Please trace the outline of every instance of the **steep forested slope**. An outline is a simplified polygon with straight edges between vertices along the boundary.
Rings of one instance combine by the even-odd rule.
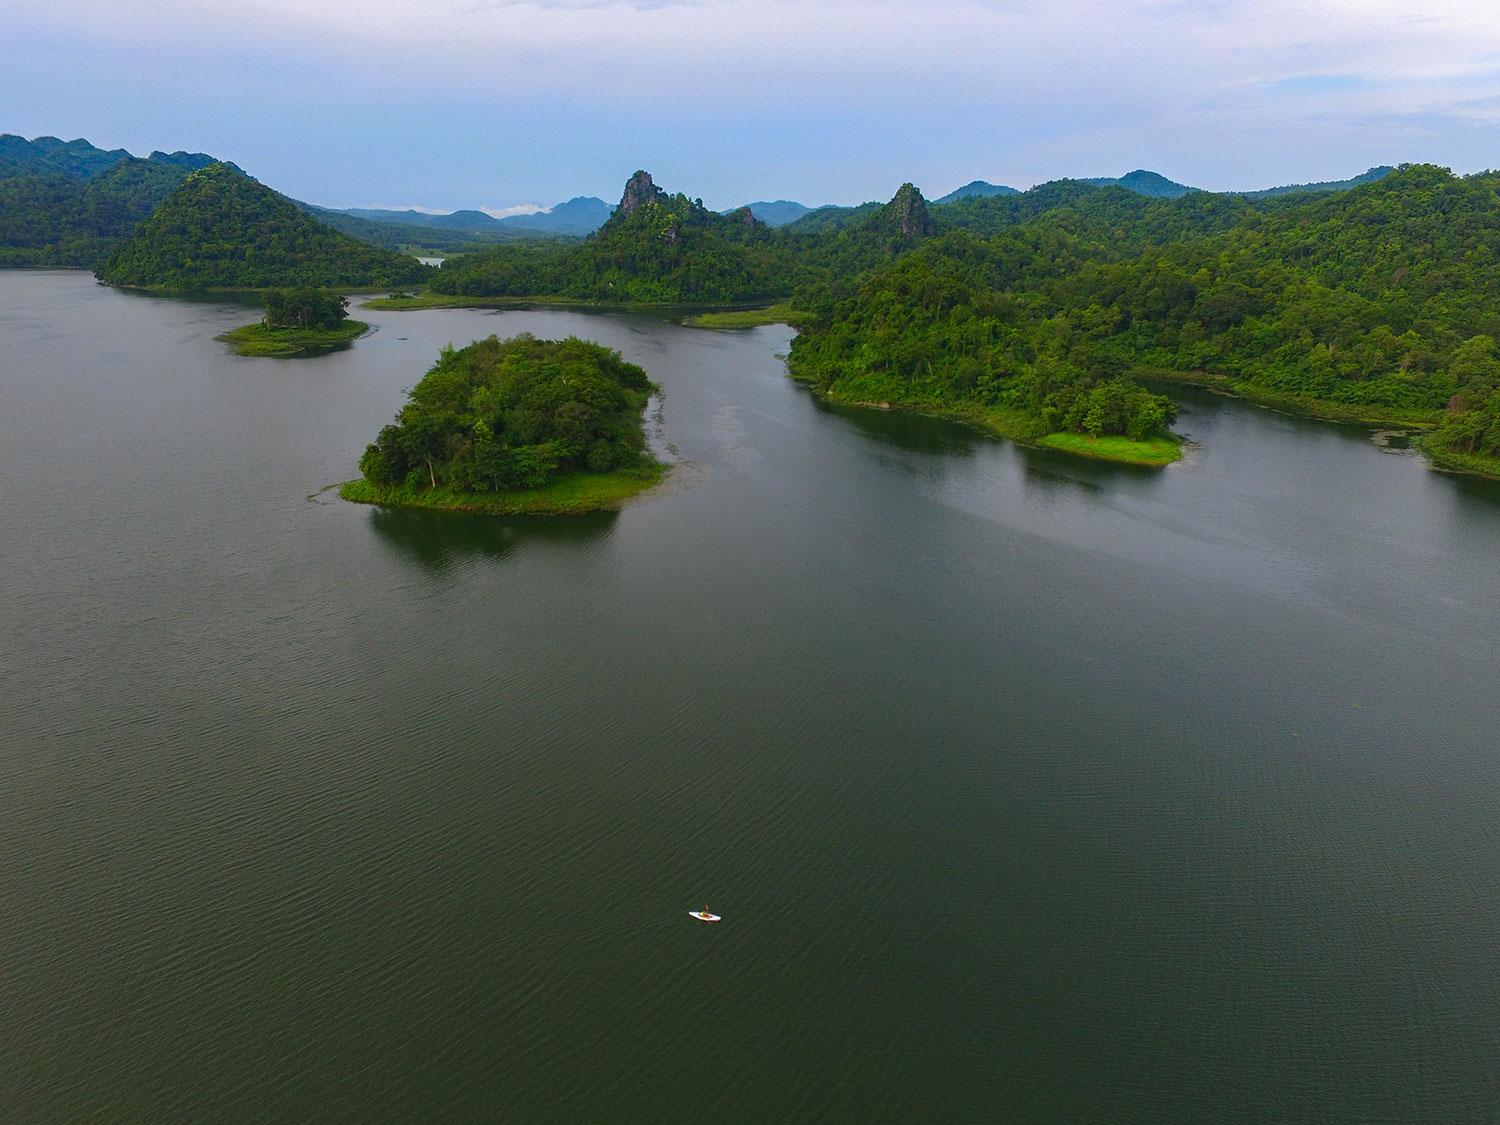
[[[193,170],[214,162],[206,154],[155,152],[143,160],[120,150],[103,151],[83,140],[62,142],[48,136],[31,141],[12,135],[0,135],[0,266],[66,267],[95,265],[157,207]]]
[[[109,284],[165,289],[258,288],[277,286],[360,287],[419,282],[427,272],[415,259],[361,243],[313,220],[291,201],[222,162],[192,173],[129,238],[114,250],[97,273]]]

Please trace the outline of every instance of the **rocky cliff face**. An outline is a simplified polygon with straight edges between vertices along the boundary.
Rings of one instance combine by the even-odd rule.
[[[624,231],[639,231],[643,225],[650,228],[652,234],[671,245],[695,231],[713,230],[731,237],[746,237],[763,226],[746,206],[722,216],[703,207],[702,199],[693,199],[681,194],[669,194],[656,185],[649,173],[639,170],[632,175],[626,185],[619,206],[599,233],[603,237],[613,237]]]
[[[932,233],[932,225],[928,212],[926,200],[918,189],[908,182],[903,184],[885,209],[891,222],[905,236],[925,236]]]
[[[655,185],[649,173],[643,170],[637,170],[626,184],[617,215],[628,216],[645,204],[663,199],[666,194]]]

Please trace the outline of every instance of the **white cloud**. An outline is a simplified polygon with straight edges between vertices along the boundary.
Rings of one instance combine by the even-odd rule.
[[[809,148],[787,156],[805,164],[863,147],[895,163],[926,158],[937,176],[1001,178],[1021,185],[1063,174],[1108,174],[1146,163],[1210,187],[1245,186],[1316,163],[1319,151],[1381,151],[1382,160],[1475,150],[1474,130],[1500,124],[1500,3],[1451,0],[1184,0],[557,0],[235,0],[47,0],[31,4],[0,29],[0,64],[9,41],[77,42],[98,55],[116,51],[129,75],[191,71],[209,98],[268,99],[297,97],[312,108],[331,97],[366,105],[376,123],[393,101],[494,117],[494,132],[475,139],[490,154],[551,142],[527,124],[543,106],[547,130],[585,134],[598,119],[626,123],[642,161],[665,154],[689,168],[709,128],[757,135],[762,155],[780,131]],[[0,104],[36,77],[0,65]],[[955,153],[952,169],[927,155],[941,142]],[[531,194],[540,188],[499,182],[491,190]]]
[[[1065,97],[1080,89],[1146,97],[1155,91],[1252,89],[1304,74],[1350,74],[1386,84],[1427,83],[1427,101],[1443,100],[1435,81],[1486,80],[1500,59],[1500,6],[1463,0],[1426,0],[1418,13],[1407,0],[1138,0],[1134,3],[1097,0],[946,0],[924,4],[883,0],[461,0],[422,4],[399,0],[239,0],[230,6],[215,0],[51,0],[21,17],[39,26],[67,26],[72,33],[155,50],[257,43],[297,57],[341,56],[344,66],[365,59],[371,72],[405,83],[431,81],[498,93],[543,88],[633,97],[643,93],[734,88],[774,98],[779,81],[838,97],[841,91],[910,82],[913,98],[949,92]],[[386,68],[400,59],[398,76]]]

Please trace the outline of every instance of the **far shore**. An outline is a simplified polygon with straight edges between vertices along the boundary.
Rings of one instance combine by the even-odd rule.
[[[683,325],[710,328],[749,327],[766,324],[794,323],[796,313],[785,303],[768,306],[728,306],[717,304],[696,305],[679,302],[608,302],[560,296],[467,296],[425,292],[377,297],[362,301],[360,307],[378,311],[399,311],[435,309],[482,308],[522,310],[529,309],[551,309],[599,312],[617,312],[681,318]]]
[[[1275,394],[1244,380],[1206,371],[1181,371],[1152,368],[1139,368],[1130,372],[1136,378],[1201,387],[1219,394],[1325,421],[1342,422],[1375,427],[1430,429],[1442,422],[1443,413],[1439,410],[1402,410],[1357,406],[1325,400]]]

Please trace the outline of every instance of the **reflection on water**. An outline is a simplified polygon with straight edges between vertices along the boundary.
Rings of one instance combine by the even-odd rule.
[[[1047,487],[1064,485],[1096,491],[1128,481],[1134,484],[1160,482],[1164,470],[1153,467],[1080,457],[1047,448],[1016,444],[1023,468],[1023,484]]]
[[[259,310],[265,307],[264,297],[257,293],[240,291],[172,293],[130,289],[117,289],[111,291],[131,298],[154,302],[171,301],[174,305],[189,304],[220,306],[224,305],[245,307]]]
[[[812,396],[817,411],[843,420],[866,437],[884,445],[930,457],[936,463],[973,458],[982,451],[988,454],[1003,449],[1018,460],[1022,485],[1044,489],[1063,488],[1098,492],[1123,482],[1146,483],[1160,480],[1161,470],[1150,467],[1082,458],[1054,450],[999,439],[960,422],[905,411],[832,404]]]
[[[442,572],[459,561],[477,557],[500,561],[530,543],[548,543],[579,546],[608,535],[618,520],[619,512],[600,512],[564,518],[543,516],[502,517],[405,509],[372,507],[368,520],[379,541],[400,558],[431,572]]]
[[[278,1118],[383,1118],[664,1119],[695,1089],[744,1119],[1492,1120],[1500,1042],[1499,680],[1500,485],[1428,472],[1416,458],[1382,454],[1359,427],[1331,427],[1176,387],[1193,456],[1160,473],[1071,459],[916,415],[816,405],[779,362],[788,329],[709,334],[638,318],[551,311],[361,311],[381,332],[303,368],[234,357],[214,335],[250,317],[237,308],[132,299],[76,275],[0,272],[0,477],[8,489],[0,526],[0,951],[0,1120]],[[643,364],[666,391],[664,434],[694,477],[616,515],[504,518],[357,507],[311,490],[344,478],[445,342],[520,331],[592,337]],[[709,931],[684,916],[707,900],[727,921]]]
[[[910,412],[829,403],[813,395],[812,400],[819,412],[842,419],[871,439],[906,450],[948,456],[973,456],[976,444],[984,438],[975,430],[959,423]]]
[[[1463,499],[1500,505],[1500,481],[1486,479],[1439,469],[1433,473]]]

